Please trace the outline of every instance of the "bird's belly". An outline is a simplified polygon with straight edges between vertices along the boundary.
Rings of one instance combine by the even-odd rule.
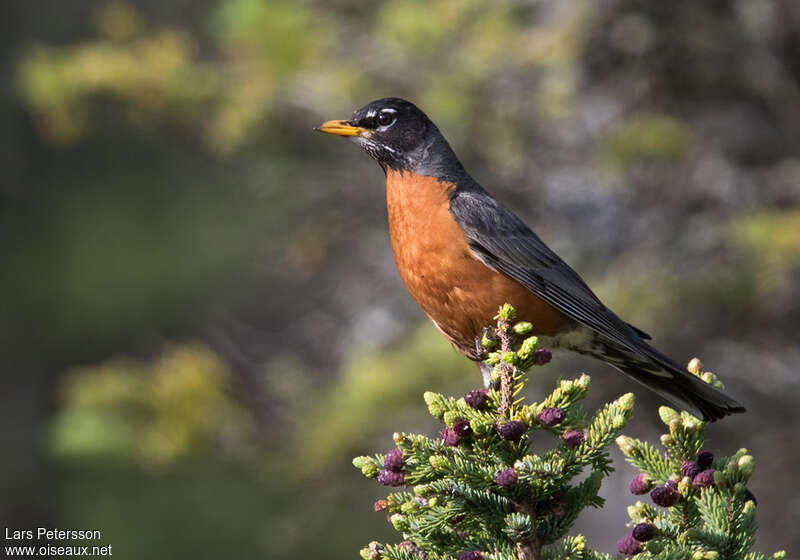
[[[474,359],[478,357],[475,347],[475,340],[484,327],[492,325],[499,306],[510,302],[517,310],[517,318],[532,322],[535,334],[556,335],[565,325],[566,321],[563,315],[519,283],[489,268],[474,256],[466,241],[465,236],[450,212],[447,184],[430,177],[415,176],[411,181],[407,174],[394,186],[390,174],[387,178],[387,204],[392,245],[398,271],[408,290],[426,314],[460,351]]]
[[[476,359],[475,340],[484,327],[493,325],[499,305],[510,302],[517,310],[517,317],[522,320],[529,320],[534,326],[534,333],[540,335],[555,336],[566,323],[562,315],[518,283],[488,268],[472,256],[450,260],[446,258],[439,261],[445,265],[432,269],[424,265],[408,267],[402,276],[409,291],[425,312],[437,326],[463,353]]]

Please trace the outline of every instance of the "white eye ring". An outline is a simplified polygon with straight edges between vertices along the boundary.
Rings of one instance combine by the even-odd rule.
[[[393,109],[384,109],[377,114],[376,120],[379,125],[383,127],[389,126],[395,122],[396,118],[396,111]]]

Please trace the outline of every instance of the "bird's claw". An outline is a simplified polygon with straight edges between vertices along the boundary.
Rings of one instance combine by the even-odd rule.
[[[492,373],[494,368],[485,362],[480,362],[480,368],[483,379],[483,384],[485,389],[490,389],[494,387],[494,383],[492,381]]]
[[[492,328],[487,326],[482,329],[480,334],[475,337],[475,348],[477,357],[482,360],[486,358],[488,354],[487,350],[483,347],[482,342],[484,337],[492,331]]]

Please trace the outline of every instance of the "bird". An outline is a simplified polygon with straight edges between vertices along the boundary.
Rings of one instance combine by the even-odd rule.
[[[314,130],[348,138],[360,146],[379,164],[386,176],[386,200],[391,244],[397,269],[408,291],[429,318],[459,352],[481,365],[486,384],[490,370],[479,342],[487,325],[491,324],[500,305],[507,302],[514,306],[518,316],[530,322],[543,345],[589,355],[618,369],[673,404],[710,422],[746,410],[740,403],[686,370],[646,342],[652,338],[640,329],[624,321],[602,303],[581,277],[514,213],[499,202],[468,173],[439,129],[423,111],[407,100],[391,97],[373,101],[354,112],[348,120],[328,120]]]

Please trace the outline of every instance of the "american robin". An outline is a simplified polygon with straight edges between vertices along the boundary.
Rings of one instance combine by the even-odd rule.
[[[484,326],[491,324],[498,307],[506,301],[516,307],[519,316],[533,323],[535,333],[550,347],[566,349],[594,357],[615,367],[683,409],[711,420],[745,410],[740,403],[693,375],[644,341],[651,338],[644,332],[622,320],[599,300],[577,273],[555,254],[523,221],[497,201],[468,174],[435,124],[415,105],[398,97],[375,100],[354,112],[351,119],[324,122],[317,131],[351,138],[376,160],[386,174],[387,205],[391,242],[398,271],[409,292],[437,327],[459,351],[478,363],[484,358],[477,343]]]

